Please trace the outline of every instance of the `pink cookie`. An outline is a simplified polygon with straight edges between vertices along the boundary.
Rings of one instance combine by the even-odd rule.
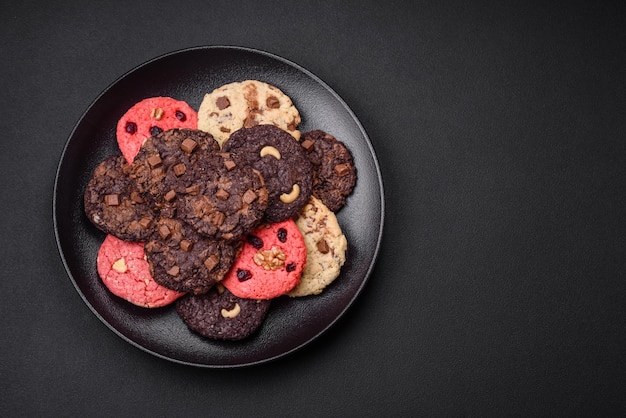
[[[299,283],[302,272],[306,262],[306,249],[303,236],[293,220],[289,219],[282,222],[262,225],[254,230],[248,235],[240,253],[231,269],[221,283],[232,293],[237,297],[244,298],[262,300],[274,298],[283,295],[291,290]]]
[[[131,107],[120,119],[117,124],[116,135],[119,148],[130,165],[146,139],[163,131],[175,128],[186,128],[197,129],[198,123],[197,112],[185,102],[168,97],[153,97],[142,100]]]
[[[173,302],[184,294],[166,288],[156,283],[150,274],[148,262],[144,259],[144,247],[142,243],[123,241],[112,235],[107,235],[98,252],[97,263],[97,271],[106,287],[115,295],[141,307],[153,308],[165,306]]]

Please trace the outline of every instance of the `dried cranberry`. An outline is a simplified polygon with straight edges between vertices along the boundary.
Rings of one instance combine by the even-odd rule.
[[[179,110],[176,110],[175,113],[176,118],[180,121],[185,121],[187,119],[186,114]]]
[[[252,235],[248,235],[247,238],[248,243],[252,245],[253,247],[257,249],[261,249],[263,246],[263,240],[257,236],[250,234]]]
[[[286,265],[286,270],[287,272],[291,272],[295,270],[296,266],[296,264],[292,262]]]
[[[129,121],[128,121],[125,126],[125,131],[130,134],[135,134],[137,131],[137,127],[136,123]]]
[[[287,230],[284,228],[279,228],[277,232],[277,236],[280,241],[284,243],[286,242],[287,238]]]
[[[242,282],[248,280],[252,278],[252,275],[249,270],[243,269],[238,269],[237,272],[237,277],[240,282]]]
[[[164,131],[159,127],[157,126],[152,126],[150,129],[150,134],[153,136],[155,136],[159,134]]]

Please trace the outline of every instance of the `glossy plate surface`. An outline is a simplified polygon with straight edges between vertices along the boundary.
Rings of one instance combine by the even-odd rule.
[[[344,101],[327,85],[305,69],[280,57],[261,51],[236,47],[199,47],[174,52],[146,62],[121,77],[111,85],[93,102],[80,119],[68,139],[59,164],[55,181],[53,218],[59,251],[69,276],[82,299],[100,320],[126,341],[156,356],[176,362],[204,367],[235,367],[262,363],[288,354],[312,341],[336,322],[355,300],[370,276],[377,256],[382,236],[384,213],[383,183],[374,150],[362,126]],[[347,259],[339,278],[320,295],[301,298],[282,297],[274,300],[267,318],[262,327],[254,336],[240,342],[222,342],[205,339],[189,331],[171,306],[157,309],[140,308],[114,296],[103,285],[96,272],[96,255],[105,235],[90,224],[83,211],[83,192],[95,166],[109,155],[119,154],[115,137],[116,122],[133,104],[147,97],[168,96],[184,101],[197,110],[205,94],[224,84],[245,79],[257,79],[275,85],[291,97],[302,116],[301,132],[320,128],[332,134],[345,143],[353,155],[358,175],[357,184],[346,206],[336,215],[349,244]]]

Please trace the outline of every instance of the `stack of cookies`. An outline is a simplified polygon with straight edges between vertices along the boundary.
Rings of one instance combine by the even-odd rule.
[[[322,130],[300,133],[300,115],[290,98],[277,88],[255,79],[224,85],[206,94],[197,112],[183,102],[167,97],[148,98],[134,105],[119,119],[116,134],[121,154],[108,157],[96,167],[87,185],[84,196],[85,212],[90,221],[107,235],[98,253],[97,266],[102,281],[112,293],[138,306],[154,308],[175,304],[176,311],[189,328],[204,337],[225,340],[239,340],[252,334],[262,325],[273,299],[284,296],[299,297],[319,294],[338,277],[346,258],[347,242],[335,215],[345,204],[356,183],[356,173],[351,154],[342,142]]]

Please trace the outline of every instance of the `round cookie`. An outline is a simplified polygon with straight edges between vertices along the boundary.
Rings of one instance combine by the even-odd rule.
[[[320,293],[339,276],[341,268],[346,260],[347,240],[341,229],[336,217],[317,197],[311,196],[309,203],[304,206],[295,222],[303,236],[307,252],[307,260],[300,281],[288,294],[293,297],[315,295]]]
[[[186,193],[180,197],[176,216],[192,226],[201,234],[214,239],[221,239],[231,242],[238,240],[259,224],[263,218],[268,204],[268,192],[264,185],[264,180],[261,174],[249,166],[244,164],[234,155],[226,153],[218,153],[198,161],[191,169],[190,177],[193,181],[186,186],[194,189],[194,193]]]
[[[220,87],[205,95],[198,111],[198,128],[212,134],[221,145],[225,142],[232,133],[243,127],[247,128],[261,124],[272,124],[290,133],[298,141],[301,133],[296,129],[301,120],[299,113],[291,99],[278,88],[267,83],[255,80],[247,80],[240,82],[234,82]]]
[[[116,136],[119,148],[130,165],[146,139],[159,133],[174,128],[189,128],[196,129],[198,125],[197,112],[185,102],[168,97],[150,97],[142,100],[131,107],[126,112],[118,121],[116,129]]]
[[[165,306],[173,302],[185,294],[163,287],[156,283],[150,274],[148,262],[144,259],[144,245],[140,243],[123,241],[111,235],[107,235],[99,249],[97,259],[97,271],[105,286],[115,295],[135,305],[148,308],[155,308]]]
[[[251,335],[262,325],[270,306],[271,300],[255,300],[236,297],[219,283],[205,294],[199,295],[189,295],[178,300],[176,304],[176,311],[186,325],[193,331],[207,338],[222,340],[240,340]]]
[[[219,151],[219,145],[210,134],[199,130],[191,129],[172,129],[148,138],[130,166],[129,171],[129,177],[137,183],[138,190],[154,203],[156,209],[162,211],[162,216],[173,217],[178,196],[196,192],[194,185],[199,181],[193,169],[197,163]]]
[[[243,128],[233,133],[223,145],[223,150],[238,155],[247,164],[258,170],[264,177],[269,195],[268,205],[265,215],[265,220],[270,223],[283,221],[297,214],[302,206],[307,203],[312,191],[313,177],[313,167],[307,156],[304,148],[288,134],[283,130],[272,125],[259,125],[249,128]]]
[[[156,225],[157,232],[154,238],[145,244],[145,250],[151,273],[156,282],[172,290],[197,294],[205,293],[216,283],[223,279],[235,259],[236,250],[234,246],[218,240],[203,239],[189,226],[177,219],[161,218]]]
[[[302,234],[292,219],[280,223],[266,224],[258,227],[248,235],[240,253],[237,257],[231,269],[221,283],[235,295],[242,298],[257,299],[271,299],[285,294],[295,287],[299,281],[306,262],[307,253]]]
[[[336,212],[345,205],[346,198],[352,191],[356,183],[356,171],[351,154],[345,145],[333,136],[321,130],[314,130],[303,134],[301,143],[303,148],[307,150],[307,154],[314,168],[313,187],[313,195],[322,200],[331,211]]]
[[[94,225],[105,233],[110,234],[127,241],[144,241],[150,237],[153,232],[153,226],[156,214],[138,191],[135,183],[127,175],[128,166],[123,156],[111,156],[100,163],[95,169],[86,187],[84,194],[84,209],[87,216]]]

